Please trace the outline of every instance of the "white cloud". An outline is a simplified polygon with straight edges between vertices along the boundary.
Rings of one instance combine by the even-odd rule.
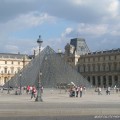
[[[61,34],[61,37],[65,37],[72,33],[73,32],[73,28],[68,27],[68,28],[65,29],[64,33]]]
[[[98,25],[94,24],[83,24],[85,25],[81,24],[80,24],[78,28],[79,33],[87,34],[96,35],[94,36],[99,36],[103,35],[108,32],[108,25],[106,24],[102,24]]]
[[[38,26],[44,23],[53,22],[55,21],[55,17],[53,17],[49,15],[46,13],[31,12],[27,14],[24,14],[18,16],[18,17],[14,19],[9,21],[6,23],[4,23],[0,24],[0,29],[1,33],[2,31],[4,32],[8,31],[12,31],[16,30],[15,31],[20,29],[24,29],[32,27]]]
[[[60,47],[64,47],[65,42],[67,42],[70,38],[82,36],[86,39],[86,38],[91,40],[92,41],[96,41],[100,43],[101,41],[107,44],[110,40],[114,39],[113,40],[117,39],[117,43],[120,36],[120,1],[118,0],[3,0],[5,1],[0,1],[0,39],[1,51],[3,46],[3,45],[7,44],[8,40],[17,43],[13,45],[10,42],[11,48],[15,46],[21,45],[21,48],[23,48],[24,44],[27,40],[27,42],[34,41],[31,39],[29,40],[24,38],[20,40],[16,34],[17,38],[13,40],[12,39],[10,35],[15,32],[19,32],[23,31],[27,29],[32,31],[32,27],[33,28],[37,28],[38,31],[40,27],[44,30],[49,30],[44,32],[47,39],[45,43],[52,46],[52,47],[56,49]],[[48,31],[52,30],[55,35],[57,32],[57,37],[53,35],[53,36],[49,37],[51,32]],[[56,22],[56,24],[61,24],[61,20],[63,22],[62,26],[59,25],[60,29],[56,27],[54,23]],[[45,24],[46,29],[45,27],[44,29],[44,23],[51,23],[50,27]],[[29,47],[33,48],[33,45],[29,45]],[[31,34],[31,32],[29,33],[28,31],[27,35]],[[8,49],[8,46],[4,48]],[[65,29],[65,26],[69,26],[67,27]],[[65,25],[63,28],[63,24]],[[51,27],[53,24],[53,28]],[[36,31],[33,30],[35,33]],[[61,33],[59,32],[62,31]],[[112,48],[112,43],[111,46]],[[95,44],[94,47],[96,46]]]
[[[24,27],[32,27],[40,25],[46,22],[49,23],[47,22],[52,22],[56,19],[55,18],[51,16],[46,13],[31,12],[31,13],[23,15],[21,15],[16,19],[14,20],[19,24],[17,25],[22,25]]]
[[[56,19],[56,18],[51,16],[46,13],[41,13],[34,11],[36,12],[31,12],[27,14],[21,14],[16,17],[16,18],[6,22],[7,23],[0,23],[0,43],[1,41],[3,45],[10,43],[10,46],[6,46],[3,48],[7,50],[5,51],[9,51],[11,52],[15,51],[12,49],[16,49],[17,52],[18,49],[16,47],[11,45],[11,41],[12,42],[16,43],[16,46],[20,45],[24,46],[25,42],[27,41],[27,42],[31,40],[29,39],[30,40],[26,39],[12,38],[11,39],[11,34],[15,33],[13,32],[18,32],[22,30],[33,28],[37,26],[37,27],[45,23],[51,23],[55,24],[54,23]],[[4,46],[2,46],[1,49],[3,49],[2,47]]]
[[[119,1],[117,0],[111,0],[111,3],[109,4],[108,11],[111,12],[112,17],[116,17],[118,15],[119,7]]]
[[[14,53],[19,52],[19,48],[17,46],[13,45],[5,45],[6,52],[7,51],[8,51],[12,53]]]

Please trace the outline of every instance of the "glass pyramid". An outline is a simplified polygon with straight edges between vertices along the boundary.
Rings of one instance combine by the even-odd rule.
[[[23,86],[31,85],[29,86],[35,85],[37,88],[38,86],[39,73],[41,72],[43,74],[40,76],[40,80],[43,87],[52,88],[50,87],[55,87],[60,84],[64,83],[66,84],[75,83],[75,85],[83,85],[87,87],[90,87],[90,83],[79,73],[66,62],[63,57],[56,53],[53,49],[48,46],[40,52],[40,58],[38,54],[34,59],[32,59],[30,63],[26,66],[18,73],[9,81],[9,86],[14,87],[19,87],[20,85],[20,83]],[[8,84],[8,83],[6,83],[5,85],[7,88]],[[21,78],[20,76],[21,73]]]

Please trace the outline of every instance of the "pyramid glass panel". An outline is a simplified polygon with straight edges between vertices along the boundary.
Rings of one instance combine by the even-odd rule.
[[[40,78],[40,83],[41,81],[42,86],[50,88],[53,87],[55,87],[60,84],[70,84],[72,82],[76,84],[77,85],[83,85],[87,87],[89,87],[91,86],[89,82],[79,73],[66,62],[62,56],[56,53],[53,49],[48,46],[45,49],[40,52],[40,58],[38,54],[33,60],[32,58],[31,62],[27,65],[18,73],[9,81],[9,85],[12,87],[19,87],[21,83],[22,86],[26,86],[31,85],[29,86],[36,85],[34,86],[38,87],[38,82],[39,76]],[[7,88],[8,83],[6,83],[5,85]],[[40,76],[39,75],[40,72],[43,74]],[[21,73],[21,77],[20,75]]]

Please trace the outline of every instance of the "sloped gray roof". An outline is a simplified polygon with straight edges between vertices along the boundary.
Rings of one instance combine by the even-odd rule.
[[[26,56],[27,57],[29,56],[25,54],[18,54],[6,53],[0,53],[0,58],[10,58],[17,59],[15,58],[20,59],[21,59]]]

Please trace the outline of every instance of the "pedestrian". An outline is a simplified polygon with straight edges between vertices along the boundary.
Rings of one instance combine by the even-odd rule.
[[[35,99],[36,95],[36,91],[37,93],[35,86],[32,86],[31,96],[31,100],[34,96]]]
[[[43,95],[43,86],[41,86],[41,92]]]
[[[108,91],[108,95],[110,95],[110,91],[112,91],[110,89],[112,88],[108,87],[107,89]]]
[[[82,97],[82,92],[83,90],[82,86],[80,86],[80,97]]]
[[[26,90],[27,95],[30,91],[30,86],[28,85],[26,89]]]
[[[80,88],[76,86],[76,97],[78,97],[79,90]]]
[[[83,88],[84,90],[84,95],[86,91],[86,89],[85,85]]]
[[[99,88],[98,86],[98,95],[102,95],[101,91],[102,91],[100,86]]]

